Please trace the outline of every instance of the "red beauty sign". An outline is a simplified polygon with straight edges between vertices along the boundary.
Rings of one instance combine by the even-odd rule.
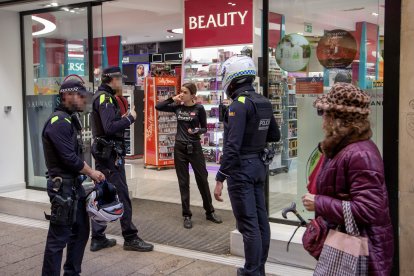
[[[227,1],[221,0],[185,0],[185,28],[184,32],[185,36],[185,47],[189,48],[210,46],[240,44],[251,44],[253,41],[253,0],[231,0]]]

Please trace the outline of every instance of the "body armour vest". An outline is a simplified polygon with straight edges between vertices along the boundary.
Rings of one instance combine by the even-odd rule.
[[[273,109],[271,104],[268,99],[263,96],[259,94],[255,93],[244,92],[239,95],[238,98],[243,96],[246,97],[246,104],[248,100],[253,104],[254,108],[254,116],[250,116],[247,120],[246,125],[241,151],[242,154],[261,153],[266,146],[267,137],[271,119],[273,115]]]
[[[109,102],[115,106],[116,112],[114,120],[119,120],[122,118],[120,109],[117,101],[115,97],[109,93],[104,91],[97,91],[94,95],[92,101],[92,116],[93,120],[91,125],[92,127],[93,138],[97,137],[104,138],[110,140],[123,140],[124,136],[124,131],[121,131],[110,137],[106,135],[103,127],[99,111],[100,101],[97,105],[95,101],[100,100],[100,95],[105,95],[105,102]]]
[[[46,166],[49,172],[49,176],[53,177],[58,176],[70,175],[77,176],[72,172],[66,169],[63,164],[59,157],[59,153],[52,142],[49,138],[45,136],[45,130],[51,122],[51,119],[56,116],[69,117],[68,113],[61,111],[54,111],[48,119],[43,129],[42,134],[42,140]],[[78,139],[79,130],[75,126],[71,119],[71,125],[73,132],[71,139],[74,143],[76,153],[79,157],[82,156],[82,147],[81,138]]]

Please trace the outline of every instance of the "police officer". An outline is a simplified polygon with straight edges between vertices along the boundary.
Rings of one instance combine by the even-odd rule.
[[[243,236],[245,255],[245,266],[237,271],[237,275],[265,275],[265,265],[268,254],[270,239],[270,229],[265,204],[264,188],[267,171],[265,149],[268,142],[275,142],[280,140],[280,131],[274,118],[271,103],[264,97],[256,93],[252,85],[256,74],[254,62],[249,56],[233,56],[222,65],[221,71],[223,75],[223,88],[233,101],[229,108],[225,117],[224,144],[223,156],[220,169],[216,176],[215,198],[219,201],[224,201],[221,197],[224,182],[227,178],[228,190],[238,229]]]
[[[135,121],[136,117],[135,107],[131,109],[130,113],[121,115],[119,106],[115,96],[118,91],[122,89],[122,74],[119,67],[111,67],[104,69],[102,75],[102,84],[100,85],[93,98],[92,110],[92,129],[94,140],[92,147],[92,153],[96,161],[96,168],[102,171],[110,182],[116,187],[119,199],[123,203],[124,209],[124,214],[120,220],[124,241],[123,250],[146,252],[153,250],[153,245],[144,242],[138,235],[138,230],[132,222],[132,208],[129,196],[124,163],[125,150],[124,131]],[[117,243],[115,239],[107,239],[104,232],[107,227],[92,221],[92,232],[91,251],[96,251],[113,246]]]
[[[85,107],[87,94],[89,94],[81,82],[74,80],[68,80],[61,85],[60,90],[61,103],[46,122],[42,133],[42,137],[45,159],[48,172],[47,191],[52,204],[50,216],[46,215],[50,222],[43,262],[42,275],[60,275],[63,249],[67,246],[67,254],[64,266],[64,275],[79,275],[81,271],[81,265],[90,230],[88,217],[85,204],[85,192],[81,184],[80,175],[87,175],[97,182],[104,180],[105,176],[101,172],[91,169],[82,158],[82,149],[80,133],[81,126],[76,113],[82,111]]]

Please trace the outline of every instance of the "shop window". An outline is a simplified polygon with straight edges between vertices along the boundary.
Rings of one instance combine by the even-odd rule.
[[[319,155],[316,147],[323,138],[322,119],[317,116],[313,103],[318,95],[329,91],[335,81],[350,82],[360,87],[371,95],[371,123],[374,134],[372,138],[382,152],[382,111],[383,91],[382,87],[384,62],[382,57],[384,37],[384,0],[344,1],[291,1],[269,0],[269,15],[268,52],[269,58],[268,93],[274,109],[274,115],[281,128],[282,140],[276,146],[279,151],[270,167],[269,188],[269,214],[271,219],[282,219],[281,210],[296,201],[299,211],[309,218],[313,215],[304,210],[300,199],[307,191],[308,179],[317,162]],[[294,216],[289,220],[295,220]]]
[[[46,188],[45,174],[46,170],[44,158],[41,135],[44,124],[59,102],[58,92],[60,85],[68,75],[74,75],[83,80],[90,89],[93,89],[89,82],[88,73],[89,68],[87,51],[88,45],[87,10],[87,7],[65,8],[58,11],[24,15],[23,19],[24,27],[25,81],[25,93],[27,132],[27,155],[26,162],[28,187]],[[86,127],[83,135],[85,139],[90,139],[87,115],[82,116],[83,122]],[[86,159],[90,161],[90,155]]]

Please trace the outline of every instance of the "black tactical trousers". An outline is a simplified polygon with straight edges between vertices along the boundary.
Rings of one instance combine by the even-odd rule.
[[[138,236],[138,231],[136,227],[132,221],[132,207],[131,200],[129,196],[128,188],[126,179],[125,168],[124,164],[119,166],[115,166],[115,159],[116,158],[112,157],[108,160],[102,161],[96,159],[96,169],[104,173],[107,180],[111,183],[116,187],[118,196],[121,203],[123,203],[124,211],[122,218],[120,220],[123,238],[127,241],[135,240]],[[102,225],[98,224],[92,220],[91,222],[92,226],[92,239],[98,240],[102,240],[106,238],[105,233],[106,225]]]
[[[63,251],[66,246],[67,248],[66,260],[63,267],[65,276],[80,275],[82,262],[85,248],[89,237],[90,226],[89,225],[89,216],[87,215],[85,201],[85,193],[83,188],[79,186],[76,191],[80,197],[78,203],[76,211],[76,220],[73,225],[57,225],[50,222],[47,238],[44,255],[42,271],[43,276],[60,276]],[[51,201],[55,197],[56,193],[52,188],[52,181],[48,179],[47,187],[47,191]],[[69,190],[66,194],[70,194],[71,186]]]

